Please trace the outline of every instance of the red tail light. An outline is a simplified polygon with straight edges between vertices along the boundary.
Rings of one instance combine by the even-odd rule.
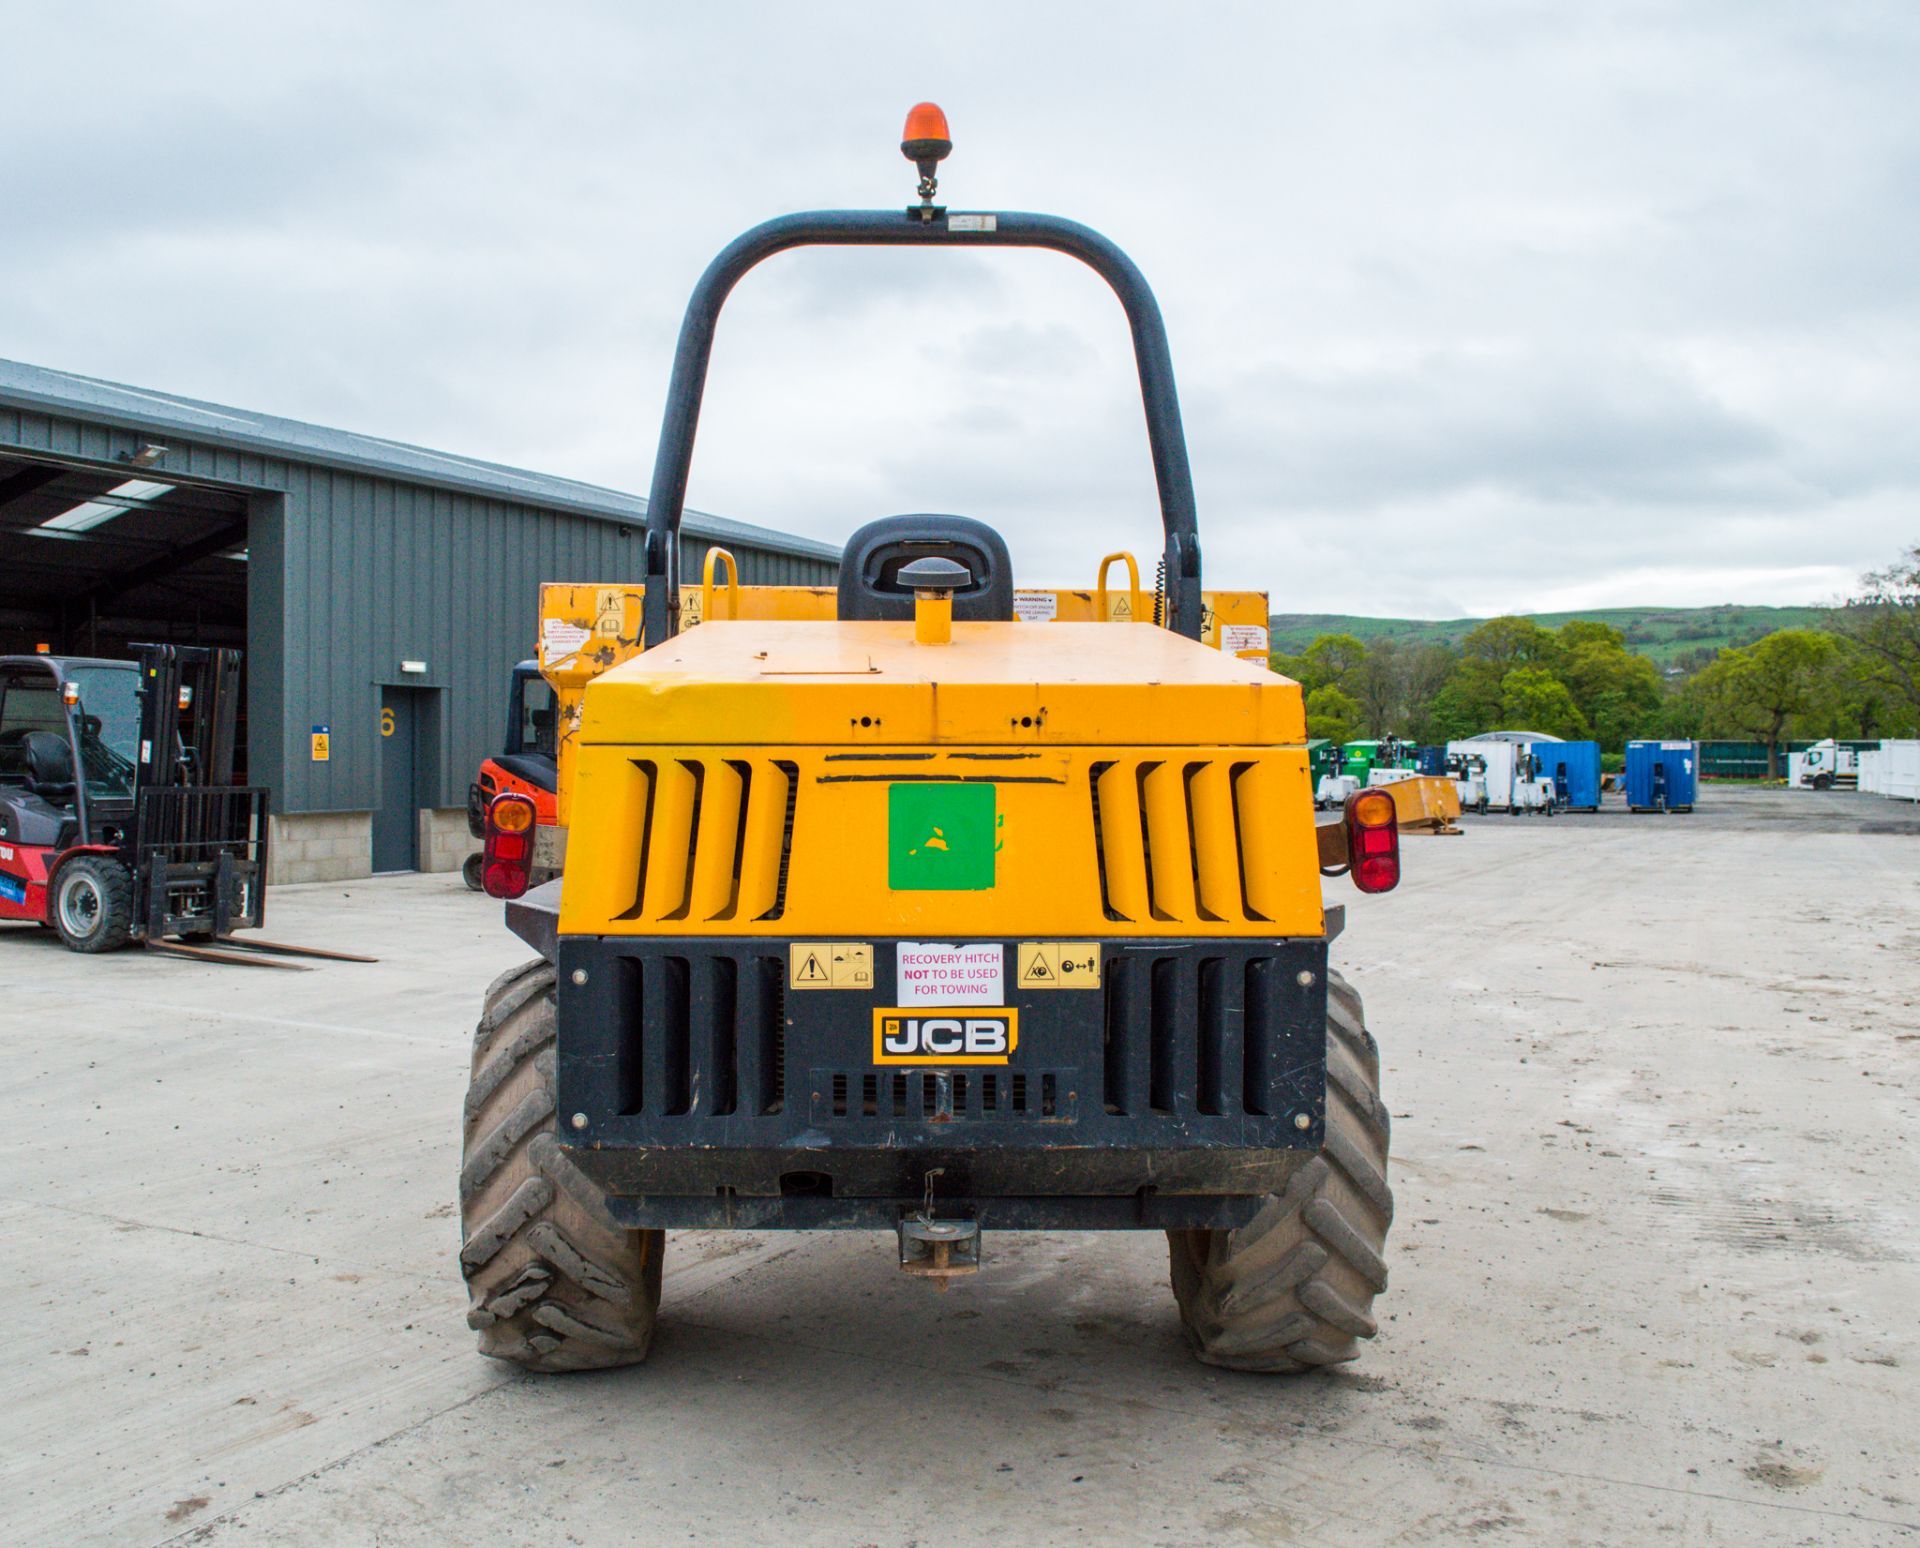
[[[495,797],[487,809],[481,882],[487,895],[504,899],[517,898],[527,891],[531,873],[537,813],[532,799],[518,793],[503,793]]]
[[[1390,793],[1378,787],[1359,790],[1348,797],[1344,807],[1350,869],[1355,886],[1364,893],[1382,893],[1393,889],[1401,878],[1396,809]]]

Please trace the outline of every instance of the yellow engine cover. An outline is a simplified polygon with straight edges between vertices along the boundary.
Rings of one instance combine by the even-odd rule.
[[[597,677],[585,688],[578,737],[561,932],[591,934],[927,937],[1300,936],[1324,932],[1301,691],[1295,682],[1158,628],[1083,624],[955,623],[950,645],[916,645],[911,622],[710,621]]]

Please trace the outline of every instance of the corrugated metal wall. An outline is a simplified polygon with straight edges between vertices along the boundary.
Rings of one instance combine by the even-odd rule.
[[[249,717],[251,778],[270,787],[281,812],[367,810],[377,805],[380,692],[383,685],[439,690],[424,726],[434,727],[429,805],[461,805],[474,770],[503,735],[507,676],[512,664],[533,654],[538,588],[543,581],[618,581],[639,576],[642,537],[626,524],[171,439],[162,474],[255,490],[249,538]],[[83,421],[0,407],[0,445],[111,465],[148,437]],[[818,558],[731,542],[746,584],[831,584],[835,566]],[[698,578],[707,543],[689,538],[683,548],[683,575]],[[314,724],[330,727],[330,761],[312,762],[309,735]],[[402,674],[401,660],[426,661],[425,674]]]

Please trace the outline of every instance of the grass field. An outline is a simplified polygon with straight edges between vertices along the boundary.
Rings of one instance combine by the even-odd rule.
[[[1685,651],[1747,644],[1779,628],[1819,628],[1829,610],[1822,607],[1720,606],[1681,609],[1620,608],[1527,615],[1544,627],[1553,628],[1575,618],[1605,622],[1622,631],[1629,646],[1666,667]],[[1270,623],[1273,649],[1285,654],[1299,653],[1324,633],[1349,633],[1368,643],[1389,638],[1405,644],[1443,643],[1456,645],[1484,619],[1420,620],[1325,614],[1273,614]]]

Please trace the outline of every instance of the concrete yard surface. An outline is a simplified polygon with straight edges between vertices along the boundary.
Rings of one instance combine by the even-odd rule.
[[[1882,1543],[1920,1536],[1920,1148],[1920,825],[1872,797],[1707,790],[1697,815],[1470,819],[1465,836],[1406,839],[1407,883],[1380,899],[1328,882],[1349,920],[1334,957],[1362,991],[1384,1054],[1398,1205],[1379,1335],[1355,1364],[1308,1378],[1260,1378],[1204,1368],[1184,1352],[1157,1234],[993,1235],[982,1274],[941,1296],[899,1274],[886,1235],[688,1233],[670,1238],[659,1337],[647,1366],[585,1377],[530,1377],[474,1354],[455,1259],[460,1111],[472,1024],[485,982],[525,955],[491,904],[444,875],[279,889],[269,900],[271,936],[381,955],[300,973],[211,966],[137,952],[83,959],[34,929],[0,932],[0,1249],[9,1432],[0,1466],[0,1537],[18,1544],[873,1544]]]

